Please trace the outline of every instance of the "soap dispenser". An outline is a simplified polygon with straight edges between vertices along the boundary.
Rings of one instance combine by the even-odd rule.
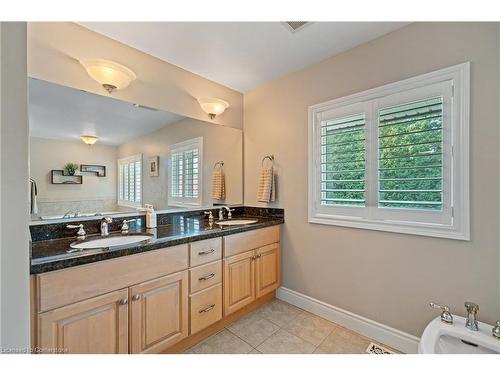
[[[156,228],[157,226],[157,218],[156,213],[154,210],[153,205],[147,204],[145,204],[146,216],[146,228]]]

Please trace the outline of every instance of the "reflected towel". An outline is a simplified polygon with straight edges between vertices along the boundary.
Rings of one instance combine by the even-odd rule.
[[[212,187],[212,199],[219,200],[225,199],[225,176],[223,171],[221,170],[217,170],[213,172]]]
[[[260,175],[259,181],[258,192],[258,196],[257,198],[258,202],[264,202],[266,203],[275,201],[275,189],[276,191],[275,179],[274,168],[270,167],[271,168],[262,168]]]

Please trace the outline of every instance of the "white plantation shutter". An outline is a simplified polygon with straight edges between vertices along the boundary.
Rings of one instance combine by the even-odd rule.
[[[378,200],[379,207],[385,207],[430,210],[443,210],[443,97],[439,97],[379,110],[379,127],[378,138],[379,148],[378,163],[379,167]]]
[[[460,239],[469,239],[468,162],[468,120],[469,64],[461,64],[456,66],[313,106],[309,110],[309,222]]]
[[[196,205],[201,205],[201,167],[202,169],[201,161],[202,157],[203,138],[200,137],[195,139],[187,141],[170,146],[169,179],[169,205],[175,206]]]
[[[118,205],[127,206],[138,207],[142,205],[142,154],[136,155],[118,160]]]
[[[365,206],[365,151],[366,147],[365,128],[365,114],[346,117],[323,121],[320,130],[321,186],[321,205],[327,205]]]

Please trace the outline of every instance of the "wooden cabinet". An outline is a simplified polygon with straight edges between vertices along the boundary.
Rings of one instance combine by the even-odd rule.
[[[276,289],[280,286],[281,275],[280,274],[281,269],[280,264],[281,264],[280,257],[280,246],[278,242],[258,249],[256,251],[255,273],[256,289],[256,299]]]
[[[103,295],[39,314],[38,319],[39,336],[38,341],[38,346],[47,352],[74,353],[83,353],[87,354],[96,353],[128,353],[128,289],[123,289]]]
[[[190,323],[191,325],[190,334],[194,334],[216,322],[222,319],[222,284],[218,284],[214,286],[203,290],[190,296]]]
[[[255,283],[254,279],[255,275],[255,270],[254,266],[255,254],[254,249],[225,259],[224,262],[224,315],[228,315],[250,303],[255,299]]]
[[[255,300],[277,289],[280,285],[281,274],[280,243],[280,229],[277,225],[253,231],[244,232],[224,237],[224,316],[229,315],[249,304]]]
[[[187,337],[188,333],[188,272],[184,271],[136,285],[130,288],[131,327],[130,338],[130,353],[138,353],[159,352]]]
[[[200,338],[217,325],[226,324],[222,319],[272,292],[280,286],[280,262],[279,227],[275,226],[236,234],[220,238],[209,239],[152,251],[41,274],[32,276],[33,345],[46,352],[79,353],[158,353],[183,344],[183,340],[189,336]],[[235,314],[225,322],[234,320]]]

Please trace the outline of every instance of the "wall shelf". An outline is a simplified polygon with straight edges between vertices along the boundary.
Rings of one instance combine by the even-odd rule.
[[[83,182],[83,176],[79,175],[71,175],[67,174],[64,170],[51,170],[51,184],[63,184],[67,185],[82,184]]]
[[[93,173],[98,177],[106,177],[106,166],[100,165],[96,165],[80,164],[80,172],[85,173]]]

